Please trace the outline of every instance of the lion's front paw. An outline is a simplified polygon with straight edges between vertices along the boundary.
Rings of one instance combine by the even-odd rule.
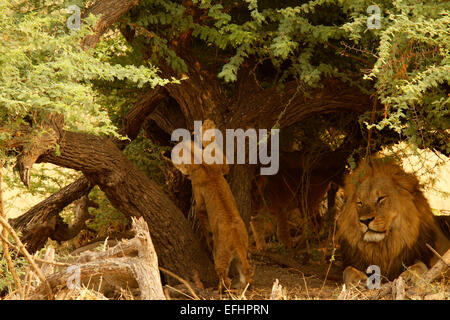
[[[220,277],[220,279],[218,287],[218,293],[221,294],[223,293],[223,289],[228,290],[232,289],[231,288],[231,279],[227,276],[223,277]]]
[[[349,266],[347,267],[346,267],[343,273],[343,279],[345,284],[347,288],[357,287],[361,285],[365,285],[368,278],[366,274],[359,270],[353,267]]]
[[[421,280],[423,275],[428,271],[428,267],[422,262],[421,263],[420,261],[415,263],[415,264],[411,266],[400,275],[407,283],[411,283],[415,285],[420,284],[420,280]]]

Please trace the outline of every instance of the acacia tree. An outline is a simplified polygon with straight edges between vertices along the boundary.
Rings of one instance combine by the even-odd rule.
[[[193,129],[194,120],[213,119],[219,129],[279,128],[283,131],[297,124],[305,127],[320,115],[328,128],[335,126],[329,115],[351,113],[350,125],[339,129],[339,135],[344,137],[338,157],[331,155],[334,167],[330,174],[343,169],[352,150],[366,145],[369,151],[405,138],[417,146],[434,148],[448,155],[450,150],[447,89],[449,76],[448,2],[427,1],[379,2],[380,22],[376,29],[367,29],[370,15],[366,12],[372,1],[282,1],[144,0],[136,1],[98,0],[74,2],[82,9],[81,31],[68,30],[65,23],[68,17],[63,5],[48,1],[34,1],[18,4],[0,1],[1,9],[9,14],[1,17],[0,60],[2,71],[0,99],[1,147],[10,158],[18,155],[17,165],[22,181],[29,185],[29,172],[35,162],[48,162],[79,171],[84,175],[13,222],[24,234],[32,248],[39,249],[48,237],[63,239],[61,228],[67,228],[57,216],[60,210],[98,185],[114,207],[127,216],[143,216],[149,225],[161,265],[188,279],[200,278],[206,284],[216,284],[211,261],[180,210],[166,193],[120,151],[143,130],[148,139],[161,146],[171,146],[170,135],[177,128]],[[228,178],[243,218],[248,221],[251,214],[251,185],[255,173],[254,166],[234,165]],[[327,172],[331,164],[321,159],[312,170]],[[302,154],[310,154],[314,148],[307,146],[301,149]],[[358,136],[353,134],[355,126],[359,128]]]

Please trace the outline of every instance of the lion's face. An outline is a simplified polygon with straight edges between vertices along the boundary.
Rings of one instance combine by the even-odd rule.
[[[369,242],[377,242],[383,240],[390,229],[397,215],[396,210],[393,210],[392,206],[393,196],[392,184],[384,177],[377,177],[379,178],[365,180],[356,191],[355,196],[355,200],[357,216],[359,223],[359,227],[363,235],[363,240]]]
[[[441,243],[445,237],[440,231],[430,207],[420,188],[418,180],[413,174],[407,173],[398,165],[388,159],[376,158],[370,164],[364,162],[346,178],[344,189],[346,201],[337,219],[338,229],[337,234],[343,254],[345,266],[352,266],[364,271],[370,264],[379,266],[383,274],[392,280],[404,271],[404,266],[411,266],[416,259],[428,264],[433,253],[425,246],[432,243],[438,248],[442,247],[444,253],[449,245]]]

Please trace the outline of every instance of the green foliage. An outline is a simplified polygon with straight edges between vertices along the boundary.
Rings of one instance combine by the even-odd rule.
[[[245,60],[270,61],[280,74],[277,79],[281,82],[295,78],[305,88],[318,85],[323,77],[336,77],[358,86],[367,93],[376,95],[383,104],[373,123],[368,116],[362,118],[361,123],[368,128],[374,127],[378,130],[389,128],[416,145],[429,146],[450,152],[450,138],[447,130],[450,126],[448,84],[450,75],[449,54],[450,41],[448,32],[450,3],[446,1],[369,1],[365,0],[265,1],[248,0],[232,1],[193,0],[194,6],[185,5],[188,1],[145,0],[129,14],[138,24],[151,30],[156,37],[147,40],[156,55],[163,58],[180,72],[186,69],[167,44],[191,30],[195,39],[195,47],[207,52],[212,48],[216,48],[216,55],[222,56],[225,63],[220,66],[217,76],[227,82],[236,82],[239,69]],[[378,5],[381,15],[381,29],[368,29],[367,22],[370,15],[367,10],[370,5]],[[388,143],[380,139],[379,144]]]
[[[149,139],[144,136],[142,132],[139,136],[128,145],[124,151],[124,153],[130,161],[132,161],[135,166],[146,173],[150,178],[160,185],[164,185],[165,179],[160,168],[165,165],[165,160],[161,157],[161,153],[170,149],[166,147],[162,147],[155,144]]]
[[[30,187],[28,190],[20,180],[18,175],[5,175],[4,178],[6,185],[9,189],[18,189],[23,191],[21,192],[28,192],[34,196],[41,196],[46,197],[57,191],[63,187],[79,178],[80,174],[75,171],[48,164],[43,165],[37,164],[30,173]]]
[[[89,193],[89,198],[100,206],[97,208],[89,208],[89,212],[92,218],[88,220],[86,224],[89,229],[95,231],[98,237],[109,236],[113,232],[122,232],[129,226],[129,222],[125,216],[119,211],[112,206],[102,191],[97,186]]]
[[[450,138],[447,131],[450,127],[450,120],[448,90],[448,84],[450,80],[450,36],[448,29],[450,22],[449,12],[450,6],[448,2],[427,1],[419,3],[411,1],[394,1],[391,7],[385,8],[388,14],[383,20],[383,27],[379,33],[378,58],[371,71],[365,78],[376,81],[375,86],[378,96],[384,107],[384,118],[374,125],[378,130],[388,127],[407,137],[413,145],[428,146],[436,142],[440,144],[439,149],[450,152]]]
[[[106,97],[105,83],[142,86],[164,85],[167,81],[157,77],[157,69],[150,64],[164,63],[181,73],[187,71],[187,63],[173,49],[192,34],[195,40],[185,44],[194,47],[199,56],[218,67],[217,76],[227,82],[237,81],[237,71],[247,58],[260,63],[269,60],[279,73],[275,80],[281,82],[295,78],[305,88],[318,85],[323,77],[338,77],[377,95],[383,105],[374,124],[363,117],[362,124],[380,130],[387,128],[394,130],[417,145],[435,145],[437,139],[442,149],[450,151],[447,129],[450,125],[447,94],[449,75],[449,3],[445,1],[377,1],[319,0],[309,1],[227,0],[195,0],[191,1],[143,0],[121,19],[119,27],[125,25],[135,31],[135,38],[131,47],[115,29],[103,38],[95,50],[83,51],[78,44],[95,21],[94,16],[84,22],[79,32],[69,32],[64,25],[68,15],[62,5],[49,1],[32,1],[18,6],[2,0],[0,4],[2,11],[9,13],[0,18],[0,66],[2,70],[0,100],[0,118],[3,123],[16,123],[26,115],[34,114],[41,110],[62,112],[66,117],[66,125],[71,129],[98,133],[115,134],[115,126],[110,115],[123,111],[124,98],[119,105],[106,105],[107,100],[120,99],[121,89]],[[375,4],[381,8],[381,28],[369,30],[367,26],[367,7]],[[79,0],[77,4],[83,7],[87,2]],[[215,51],[217,56],[208,58]]]
[[[67,14],[62,5],[45,6],[52,1],[39,1],[36,6],[32,3],[16,5],[8,1],[0,0],[0,11],[7,13],[0,16],[0,88],[0,121],[2,125],[14,126],[21,122],[23,118],[46,112],[58,112],[64,114],[66,127],[71,130],[91,132],[97,134],[116,134],[116,129],[112,124],[104,107],[98,103],[98,94],[92,84],[94,80],[116,81],[125,80],[140,87],[146,84],[153,86],[162,85],[169,82],[158,77],[157,68],[150,66],[142,66],[113,64],[109,62],[109,56],[122,54],[128,50],[124,45],[123,39],[116,34],[114,44],[107,48],[100,46],[95,50],[83,50],[80,45],[81,39],[90,33],[89,28],[97,20],[91,16],[82,26],[81,30],[68,30],[66,26]]]

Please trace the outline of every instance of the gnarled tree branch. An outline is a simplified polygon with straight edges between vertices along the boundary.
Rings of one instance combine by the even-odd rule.
[[[106,138],[87,134],[62,131],[57,127],[53,132],[61,132],[57,140],[60,147],[58,155],[44,148],[39,149],[44,151],[38,158],[36,162],[46,162],[83,172],[93,184],[97,184],[107,197],[113,206],[127,216],[144,217],[149,226],[154,238],[155,246],[162,266],[167,266],[172,271],[186,279],[195,279],[195,273],[203,276],[203,280],[209,285],[215,283],[217,279],[211,262],[199,242],[195,237],[185,217],[162,190],[142,172],[137,169],[122,153],[119,149],[111,140]],[[26,156],[20,161],[26,161]],[[185,256],[192,257],[186,260]]]
[[[92,14],[96,16],[100,15],[100,18],[97,22],[93,29],[94,33],[85,37],[82,42],[82,48],[94,48],[97,44],[103,34],[111,25],[119,20],[122,15],[123,15],[134,6],[138,4],[140,0],[98,0],[93,4],[83,13],[82,17],[84,18]]]
[[[371,102],[370,96],[353,87],[338,80],[332,79],[327,79],[323,81],[325,87],[312,90],[306,94],[298,90],[298,84],[294,81],[286,83],[283,90],[280,92],[274,87],[248,95],[247,99],[243,100],[241,104],[227,121],[227,128],[272,128],[278,121],[281,128],[287,127],[315,115],[341,111],[350,111],[361,113],[370,110]]]
[[[14,219],[9,220],[12,226],[23,234],[22,242],[27,243],[28,250],[33,253],[43,247],[47,240],[55,231],[58,215],[63,209],[74,201],[88,194],[95,185],[83,176],[36,205],[24,214]]]

